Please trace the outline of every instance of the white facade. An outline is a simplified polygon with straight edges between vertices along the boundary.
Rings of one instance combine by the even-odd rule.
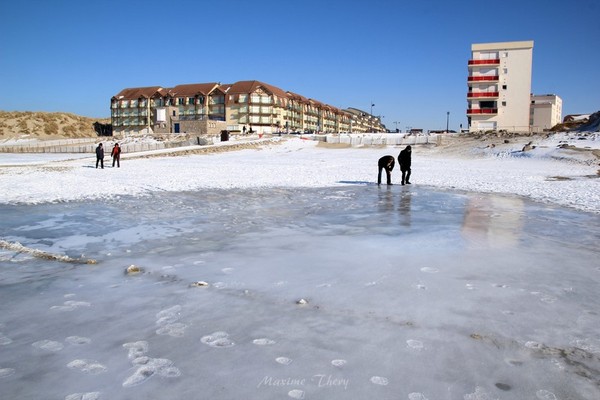
[[[468,92],[467,96],[468,104],[467,115],[469,122],[469,131],[505,130],[514,132],[530,131],[530,103],[533,47],[533,41],[522,41],[518,42],[508,42],[475,44],[471,45],[472,57],[469,61]]]
[[[559,96],[552,94],[548,94],[546,95],[531,95],[530,116],[531,114],[530,122],[531,128],[533,132],[541,132],[549,129],[562,122],[562,100]]]

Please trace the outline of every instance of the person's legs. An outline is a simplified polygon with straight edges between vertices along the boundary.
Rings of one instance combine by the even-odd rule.
[[[402,174],[401,183],[403,186],[405,183],[406,170],[402,170]]]
[[[97,158],[96,164],[96,168],[97,170],[98,166],[100,160],[101,159]]]
[[[120,168],[120,153],[117,157],[117,167]]]
[[[406,184],[411,184],[409,180],[410,180],[411,171],[410,167],[407,171],[406,180]]]

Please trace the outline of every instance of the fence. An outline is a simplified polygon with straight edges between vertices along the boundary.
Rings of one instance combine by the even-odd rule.
[[[441,142],[443,135],[434,134],[432,135],[419,135],[397,134],[332,134],[328,135],[315,135],[316,139],[324,142],[336,144],[348,144],[351,146],[397,146],[423,144],[441,144]]]
[[[114,144],[118,140],[108,140],[104,141],[97,139],[66,139],[64,140],[58,140],[42,141],[19,144],[0,144],[0,153],[90,153],[94,154],[97,144],[102,142],[106,152],[110,152]],[[119,142],[121,148],[124,153],[128,153],[158,150],[188,146],[198,144],[196,137],[187,141],[177,142],[133,142],[127,143]],[[213,144],[219,141],[218,137],[204,138],[203,144]]]

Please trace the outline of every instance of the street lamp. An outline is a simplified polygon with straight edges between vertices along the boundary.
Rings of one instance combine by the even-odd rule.
[[[397,121],[394,121],[395,127],[396,132],[400,132],[398,130],[398,124],[401,122]]]
[[[447,112],[447,120],[446,133],[448,133],[449,127],[449,116],[450,112],[448,110]]]
[[[375,105],[371,100],[371,107],[369,123],[370,123],[370,131],[373,132],[373,108]]]

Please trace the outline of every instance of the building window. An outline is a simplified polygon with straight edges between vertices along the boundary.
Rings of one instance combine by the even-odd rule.
[[[504,74],[508,74],[508,69],[506,68],[504,68],[503,71]]]
[[[508,56],[508,52],[503,52],[502,55],[503,58],[507,58]]]
[[[506,105],[506,101],[502,101],[502,106],[505,107]]]
[[[507,90],[507,85],[502,85],[502,89],[505,90]]]

